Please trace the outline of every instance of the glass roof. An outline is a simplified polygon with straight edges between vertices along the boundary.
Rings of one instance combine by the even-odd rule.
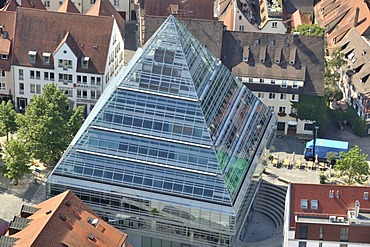
[[[171,15],[141,50],[135,56],[127,68],[118,75],[107,88],[53,172],[49,179],[53,179],[53,174],[91,180],[102,183],[112,183],[134,188],[231,206],[246,175],[271,116],[271,112],[204,47]]]

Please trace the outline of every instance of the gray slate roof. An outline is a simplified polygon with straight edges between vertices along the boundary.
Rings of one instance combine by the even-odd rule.
[[[226,31],[223,38],[222,57],[223,62],[236,76],[241,77],[266,78],[280,80],[305,80],[304,88],[299,90],[298,93],[317,96],[322,96],[324,92],[324,37],[304,36],[294,37],[290,35],[280,34],[274,34],[251,32],[234,32]],[[255,84],[248,83],[247,86],[252,90],[257,90],[275,92],[284,92],[288,90],[275,85]],[[248,62],[243,61],[243,57],[248,59]],[[294,64],[289,64],[294,61]]]

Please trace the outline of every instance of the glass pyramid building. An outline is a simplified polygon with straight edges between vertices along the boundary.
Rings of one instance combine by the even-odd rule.
[[[170,16],[141,50],[137,52],[129,64],[108,86],[52,173],[47,182],[49,197],[70,188],[105,219],[115,226],[137,236],[141,246],[202,246],[233,246],[237,240],[251,205],[263,167],[259,162],[260,155],[273,136],[276,122],[274,115],[217,59],[177,20]]]

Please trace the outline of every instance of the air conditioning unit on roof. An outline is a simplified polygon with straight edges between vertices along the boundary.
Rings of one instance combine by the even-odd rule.
[[[329,221],[332,222],[336,222],[336,216],[329,216]]]

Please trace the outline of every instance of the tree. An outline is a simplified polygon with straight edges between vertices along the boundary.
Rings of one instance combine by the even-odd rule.
[[[3,101],[0,105],[0,126],[1,132],[6,133],[7,137],[7,142],[9,139],[9,133],[13,133],[17,130],[16,117],[16,112],[15,112],[13,104],[9,101],[7,102]]]
[[[47,164],[55,164],[59,159],[66,148],[71,141],[83,122],[82,112],[83,114],[83,107],[79,107],[75,109],[71,109],[68,97],[52,83],[45,86],[41,95],[33,97],[31,102],[27,107],[24,115],[19,115],[17,121],[20,127],[17,135],[24,140],[34,159],[38,159]]]
[[[1,171],[5,177],[15,181],[15,184],[18,184],[19,179],[21,179],[25,174],[32,173],[28,166],[30,162],[31,158],[25,145],[21,140],[11,138],[9,141],[7,141],[3,147],[2,154],[2,159],[5,164],[1,169]]]
[[[334,168],[339,172],[337,177],[345,177],[346,181],[350,185],[356,182],[363,183],[367,178],[370,172],[368,163],[366,162],[367,154],[360,154],[361,149],[356,145],[347,152],[348,153],[341,152]]]
[[[328,102],[338,101],[342,99],[343,98],[343,94],[338,85],[338,83],[340,80],[340,74],[336,71],[331,71],[331,70],[327,68],[325,72],[324,83],[324,93],[325,97]]]
[[[327,152],[326,157],[326,161],[327,161],[329,165],[333,165],[338,157],[338,153],[330,151],[331,152]]]
[[[299,32],[300,35],[310,36],[324,36],[325,32],[325,29],[321,27],[317,24],[300,24],[302,25],[298,25],[292,32]]]

